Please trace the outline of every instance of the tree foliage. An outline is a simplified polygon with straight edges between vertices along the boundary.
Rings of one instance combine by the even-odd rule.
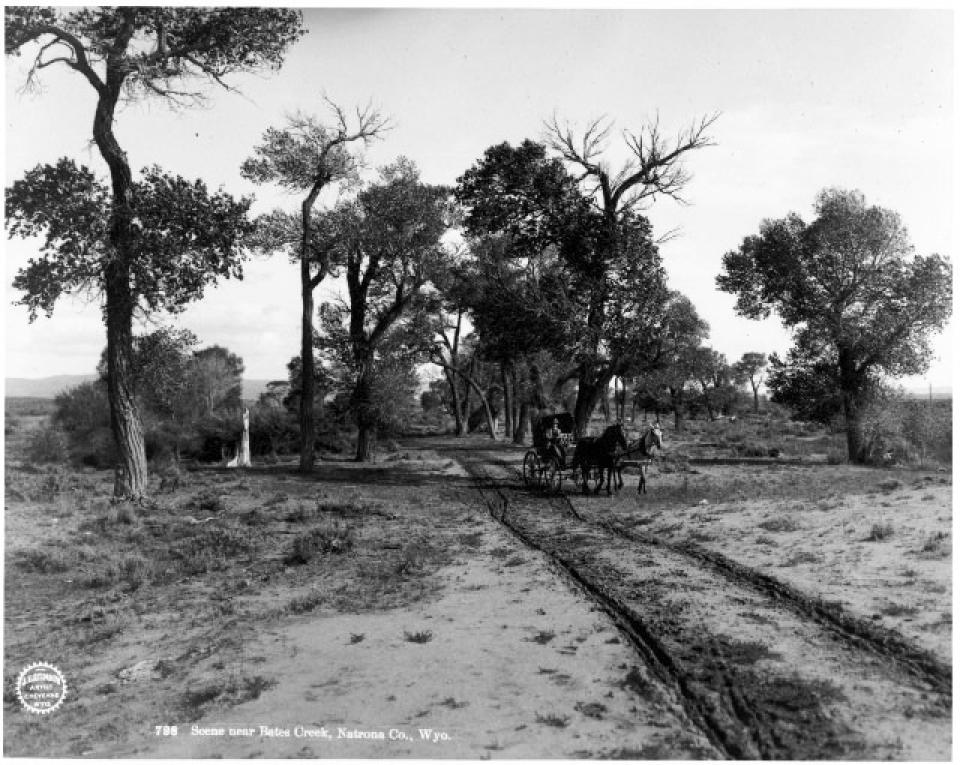
[[[200,299],[206,286],[223,277],[242,278],[243,239],[253,228],[247,217],[251,199],[237,199],[222,191],[210,192],[202,181],[191,181],[149,166],[132,186],[132,210],[134,217],[130,242],[139,254],[130,267],[130,290],[144,314],[159,310],[178,312],[190,302]],[[38,165],[8,187],[5,202],[6,224],[9,237],[40,238],[39,255],[18,272],[12,285],[24,293],[19,302],[27,307],[32,321],[41,311],[50,316],[59,297],[72,293],[104,294],[107,267],[114,253],[107,237],[112,216],[109,189],[86,167],[64,157],[54,165]]]

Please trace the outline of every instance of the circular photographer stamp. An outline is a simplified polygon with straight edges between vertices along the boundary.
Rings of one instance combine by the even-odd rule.
[[[23,707],[29,712],[42,715],[48,714],[60,707],[66,697],[67,685],[63,674],[58,668],[51,664],[43,662],[36,662],[23,669],[17,679],[16,692]]]

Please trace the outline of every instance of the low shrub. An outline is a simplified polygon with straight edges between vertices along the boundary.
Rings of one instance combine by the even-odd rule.
[[[734,452],[737,456],[746,457],[766,457],[768,449],[759,443],[751,442],[747,443],[736,444],[734,447]]]
[[[826,457],[828,465],[836,465],[845,464],[847,461],[847,454],[846,450],[832,448],[828,450]]]
[[[67,462],[69,454],[67,440],[64,434],[58,427],[47,424],[35,431],[29,438],[26,449],[26,454],[29,460],[35,463],[58,464]]]

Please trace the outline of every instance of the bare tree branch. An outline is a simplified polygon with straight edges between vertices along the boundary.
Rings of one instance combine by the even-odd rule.
[[[591,185],[590,192],[601,197],[597,205],[609,215],[634,208],[658,195],[664,195],[685,204],[680,192],[692,179],[681,161],[687,152],[715,144],[706,133],[719,117],[718,113],[702,117],[683,130],[670,142],[663,136],[658,116],[638,132],[623,130],[623,139],[633,157],[612,176],[609,167],[600,159],[606,148],[614,124],[603,117],[593,120],[578,136],[569,122],[562,125],[556,115],[545,123],[548,145],[567,162],[583,171],[578,180]]]

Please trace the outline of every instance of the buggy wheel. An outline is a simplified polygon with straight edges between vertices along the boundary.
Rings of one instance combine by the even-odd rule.
[[[551,493],[558,494],[562,491],[563,472],[555,459],[551,459],[545,464],[544,475],[544,488]]]
[[[540,468],[538,454],[534,451],[530,450],[524,456],[522,472],[524,486],[530,488],[538,486],[540,482]]]

